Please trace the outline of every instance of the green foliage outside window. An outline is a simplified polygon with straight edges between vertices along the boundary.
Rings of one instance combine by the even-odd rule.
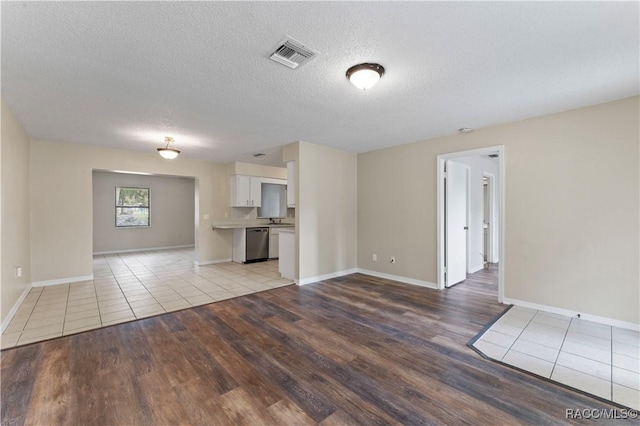
[[[116,187],[116,227],[129,227],[150,226],[149,215],[149,188]]]

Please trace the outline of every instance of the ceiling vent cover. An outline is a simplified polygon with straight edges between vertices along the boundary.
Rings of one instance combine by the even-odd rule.
[[[280,42],[275,48],[270,55],[269,58],[292,69],[295,69],[313,59],[319,52],[316,51],[289,37],[287,37]]]

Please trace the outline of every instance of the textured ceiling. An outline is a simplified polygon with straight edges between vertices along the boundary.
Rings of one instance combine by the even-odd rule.
[[[223,162],[236,160],[276,164],[280,146],[301,140],[357,152],[363,152],[456,132],[461,127],[477,128],[637,95],[639,90],[639,3],[455,2],[438,3],[291,2],[2,2],[2,95],[32,138],[149,151],[160,145],[165,134],[173,136],[185,156]],[[321,52],[314,60],[294,71],[267,59],[267,54],[286,34]],[[360,92],[344,78],[347,68],[361,62],[379,62],[387,70],[382,80],[369,92]],[[270,154],[258,160],[251,156],[258,151]]]

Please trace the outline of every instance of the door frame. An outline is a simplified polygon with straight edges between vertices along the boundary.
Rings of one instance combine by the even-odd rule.
[[[485,254],[489,263],[495,263],[496,259],[494,253],[494,243],[495,235],[494,237],[495,211],[495,178],[494,174],[487,172],[483,172],[482,176],[488,178],[488,189],[487,187],[489,203],[488,212],[489,226],[487,235],[487,240],[488,250]]]
[[[444,249],[445,245],[444,236],[444,214],[445,200],[444,175],[445,161],[467,156],[486,155],[497,152],[499,156],[500,189],[498,188],[500,196],[499,205],[500,214],[498,252],[498,300],[501,304],[504,298],[505,276],[505,195],[505,149],[504,145],[488,147],[437,155],[437,258],[437,288],[441,290],[445,288],[445,266],[444,268],[445,254]]]

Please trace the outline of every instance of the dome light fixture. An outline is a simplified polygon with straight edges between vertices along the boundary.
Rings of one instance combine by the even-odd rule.
[[[172,145],[175,141],[172,137],[167,136],[164,138],[165,146],[163,147],[157,148],[158,153],[165,159],[174,159],[180,154],[180,150],[173,148]]]
[[[365,91],[369,89],[378,82],[379,79],[383,76],[385,71],[383,66],[373,63],[362,63],[349,68],[346,73],[346,77],[353,85],[362,90]]]

